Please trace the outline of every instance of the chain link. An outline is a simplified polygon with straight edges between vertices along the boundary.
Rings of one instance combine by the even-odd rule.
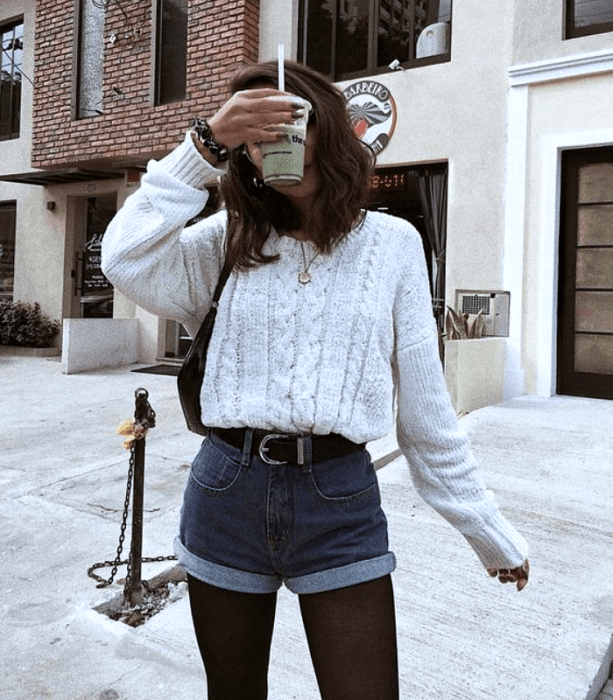
[[[121,560],[125,539],[135,465],[135,441],[130,450],[129,466],[123,512],[119,538],[116,555],[113,561],[108,560],[96,563],[88,568],[88,576],[98,582],[97,588],[109,587],[113,582],[119,566],[126,565],[127,569],[125,587],[127,591],[131,582],[131,558]],[[156,419],[155,412],[148,402],[148,392],[144,389],[137,389],[136,396],[135,422],[145,428],[145,434],[148,429],[155,427]],[[174,555],[152,557],[142,557],[141,561],[147,563],[173,561],[178,558]],[[95,573],[98,569],[112,567],[111,574],[107,580]],[[142,581],[143,586],[147,587],[147,581]]]

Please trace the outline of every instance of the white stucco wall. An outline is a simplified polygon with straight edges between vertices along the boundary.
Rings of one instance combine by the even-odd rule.
[[[525,187],[524,259],[523,300],[522,361],[525,373],[525,388],[527,392],[548,396],[555,393],[557,317],[558,249],[560,217],[560,160],[562,150],[613,144],[613,50],[607,59],[603,51],[584,55],[573,62],[567,61],[561,66],[554,62],[548,70],[541,64],[541,72],[532,73],[532,84],[511,88],[528,91],[524,122],[526,130]],[[556,80],[546,80],[553,67],[558,71]]]
[[[64,320],[62,356],[62,369],[65,374],[75,373],[132,364],[138,360],[138,350],[139,322],[135,319],[121,319],[99,318],[92,319],[72,318]]]
[[[523,0],[515,3],[515,26],[513,48],[513,64],[520,64],[562,57],[574,56],[599,50],[611,44],[611,34],[598,34],[564,40],[564,31],[565,0]]]

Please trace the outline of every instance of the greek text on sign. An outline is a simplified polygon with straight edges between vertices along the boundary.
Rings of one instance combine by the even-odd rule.
[[[393,134],[395,128],[397,111],[395,102],[388,89],[383,85],[377,82],[369,80],[364,80],[352,84],[344,89],[343,93],[348,102],[348,107],[353,127],[359,138],[371,147],[376,154],[380,153],[388,144]]]

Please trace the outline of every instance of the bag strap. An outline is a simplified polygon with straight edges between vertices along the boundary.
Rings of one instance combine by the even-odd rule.
[[[227,281],[232,270],[232,266],[226,260],[222,269],[214,292],[212,301],[211,306],[217,308],[224,287]]]
[[[202,339],[212,331],[212,323],[214,323],[220,298],[226,283],[232,270],[232,266],[226,261],[221,271],[213,296],[209,311],[203,320],[196,334],[193,339],[189,350],[184,361],[188,359],[195,350],[202,347],[203,341],[208,345],[208,341]]]
[[[220,298],[224,287],[232,269],[226,260],[223,267],[214,292],[210,308],[200,326],[196,335],[191,344],[180,369],[177,379],[179,398],[188,429],[197,434],[204,436],[208,434],[207,428],[202,424],[201,415],[200,395],[205,367],[208,347],[214,324]]]

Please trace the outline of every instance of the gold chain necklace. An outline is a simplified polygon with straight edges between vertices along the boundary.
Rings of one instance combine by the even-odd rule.
[[[307,265],[306,253],[303,241],[300,241],[301,248],[302,252],[303,264],[303,269],[298,274],[298,278],[299,282],[303,284],[307,284],[311,281],[312,277],[311,273],[309,271],[310,268],[315,259],[320,255],[318,250]]]

